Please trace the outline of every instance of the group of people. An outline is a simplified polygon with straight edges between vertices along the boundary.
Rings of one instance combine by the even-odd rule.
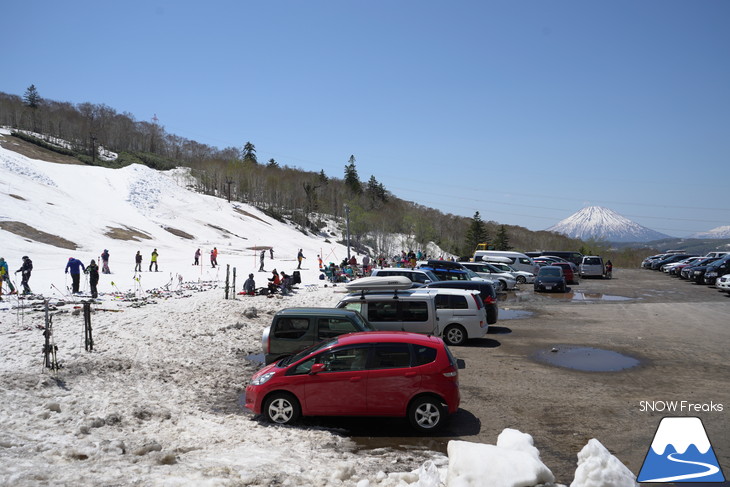
[[[218,252],[217,247],[214,247],[210,253],[210,262],[212,267],[215,268],[218,264],[217,260]],[[196,266],[203,265],[199,262],[202,255],[201,249],[199,247],[194,254],[194,260],[193,265]]]
[[[270,294],[280,293],[284,295],[288,294],[293,291],[293,286],[297,283],[294,276],[287,274],[283,271],[279,273],[276,269],[273,269],[271,278],[268,278],[268,283],[266,288],[266,294],[272,295]],[[242,294],[253,296],[257,294],[257,290],[253,272],[250,273],[247,280],[244,282]]]

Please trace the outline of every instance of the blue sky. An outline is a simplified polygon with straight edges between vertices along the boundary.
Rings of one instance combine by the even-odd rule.
[[[102,103],[146,121],[156,115],[167,132],[221,148],[253,142],[259,158],[340,178],[352,153],[362,181],[373,175],[398,197],[467,217],[479,210],[484,219],[542,230],[589,204],[606,206],[645,226],[677,237],[730,224],[728,180],[730,173],[730,2],[721,0],[567,1],[288,1],[26,1],[3,3],[3,51],[0,66],[0,91],[20,95],[33,83],[42,97],[60,101]]]

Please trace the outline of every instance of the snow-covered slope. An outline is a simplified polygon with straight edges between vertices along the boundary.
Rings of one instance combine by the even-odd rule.
[[[730,238],[730,225],[723,226],[717,227],[706,232],[702,232],[691,235],[687,238],[708,239],[719,239]]]
[[[49,295],[68,284],[64,270],[68,257],[76,257],[87,265],[91,259],[98,259],[104,249],[109,249],[111,277],[102,276],[98,291],[127,290],[135,288],[134,257],[138,250],[143,256],[143,270],[147,272],[153,248],[158,250],[160,273],[144,272],[142,278],[145,289],[163,285],[179,274],[186,280],[197,279],[208,280],[222,278],[227,264],[237,268],[239,278],[258,270],[260,248],[274,247],[274,262],[266,251],[266,270],[270,273],[274,266],[288,274],[297,267],[296,256],[299,249],[303,249],[306,267],[316,272],[312,277],[316,279],[317,255],[321,254],[325,262],[339,262],[347,256],[346,248],[317,235],[306,235],[297,229],[269,217],[254,207],[192,192],[186,188],[189,178],[184,170],[160,172],[138,164],[118,169],[51,163],[32,159],[0,147],[0,170],[2,177],[0,188],[0,235],[2,239],[2,255],[8,263],[11,273],[21,266],[21,256],[28,255],[34,264],[31,286],[34,292]],[[211,268],[209,256],[214,247],[219,251],[218,261],[223,267]],[[194,253],[200,247],[204,266],[192,267]]]
[[[669,236],[640,225],[607,208],[595,206],[590,206],[584,208],[546,230],[563,234],[571,237],[585,240],[596,239],[612,242],[643,242],[665,238]]]

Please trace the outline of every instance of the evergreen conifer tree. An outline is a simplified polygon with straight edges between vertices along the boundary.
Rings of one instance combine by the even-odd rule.
[[[499,229],[495,238],[494,245],[495,249],[501,251],[508,251],[512,249],[506,229],[504,225],[500,225]]]
[[[476,211],[466,232],[465,238],[464,251],[465,255],[470,254],[474,251],[479,243],[487,242],[488,236],[485,223],[482,220],[479,211]]]
[[[355,159],[354,155],[351,155],[348,161],[348,165],[345,166],[345,174],[344,181],[346,185],[353,193],[357,194],[361,194],[363,191],[362,187],[362,183],[360,182],[356,167],[355,166]]]

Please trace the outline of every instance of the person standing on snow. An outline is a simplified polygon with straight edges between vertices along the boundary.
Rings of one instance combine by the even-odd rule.
[[[302,260],[306,258],[306,257],[303,256],[303,252],[300,248],[297,255],[298,265],[297,269],[301,269]]]
[[[80,274],[83,269],[85,272],[85,267],[83,263],[79,260],[72,257],[68,261],[65,269],[65,273],[69,273],[69,269],[72,279],[72,294],[79,294]]]
[[[0,257],[0,296],[2,293],[2,286],[3,282],[7,282],[10,290],[10,294],[15,294],[16,292],[15,288],[10,280],[9,275],[8,265],[4,258]]]
[[[84,272],[89,275],[89,281],[91,293],[92,298],[97,298],[98,294],[97,289],[97,285],[99,281],[99,268],[94,259],[92,259],[89,264],[86,268]]]
[[[141,263],[142,265],[142,256],[139,250],[136,254],[135,257],[135,264],[136,262],[135,268],[135,272],[140,271],[138,272],[142,272]]]
[[[156,247],[152,252],[151,256],[151,260],[149,268],[150,273],[152,270],[153,264],[155,268],[155,272],[158,272],[158,264],[157,266],[158,254]]]
[[[195,253],[194,256],[194,264],[192,265],[200,265],[199,262],[201,256],[201,252],[200,248],[198,248]]]
[[[273,248],[272,246],[269,250],[270,254],[270,259],[272,260],[274,259],[274,255]]]
[[[265,251],[266,250],[261,250],[260,255],[260,265],[259,272],[263,272],[264,270]]]
[[[27,255],[22,257],[23,262],[22,266],[15,273],[21,272],[21,284],[23,287],[23,294],[31,294],[31,290],[29,286],[29,280],[31,276],[31,272],[33,267],[31,259]]]
[[[210,256],[211,264],[211,265],[214,269],[218,263],[217,262],[217,256],[218,254],[217,247],[214,247],[214,248],[211,252]]]
[[[109,267],[109,259],[110,255],[108,250],[104,249],[103,253],[101,254],[102,268],[102,273],[105,274],[109,274],[111,273]]]

